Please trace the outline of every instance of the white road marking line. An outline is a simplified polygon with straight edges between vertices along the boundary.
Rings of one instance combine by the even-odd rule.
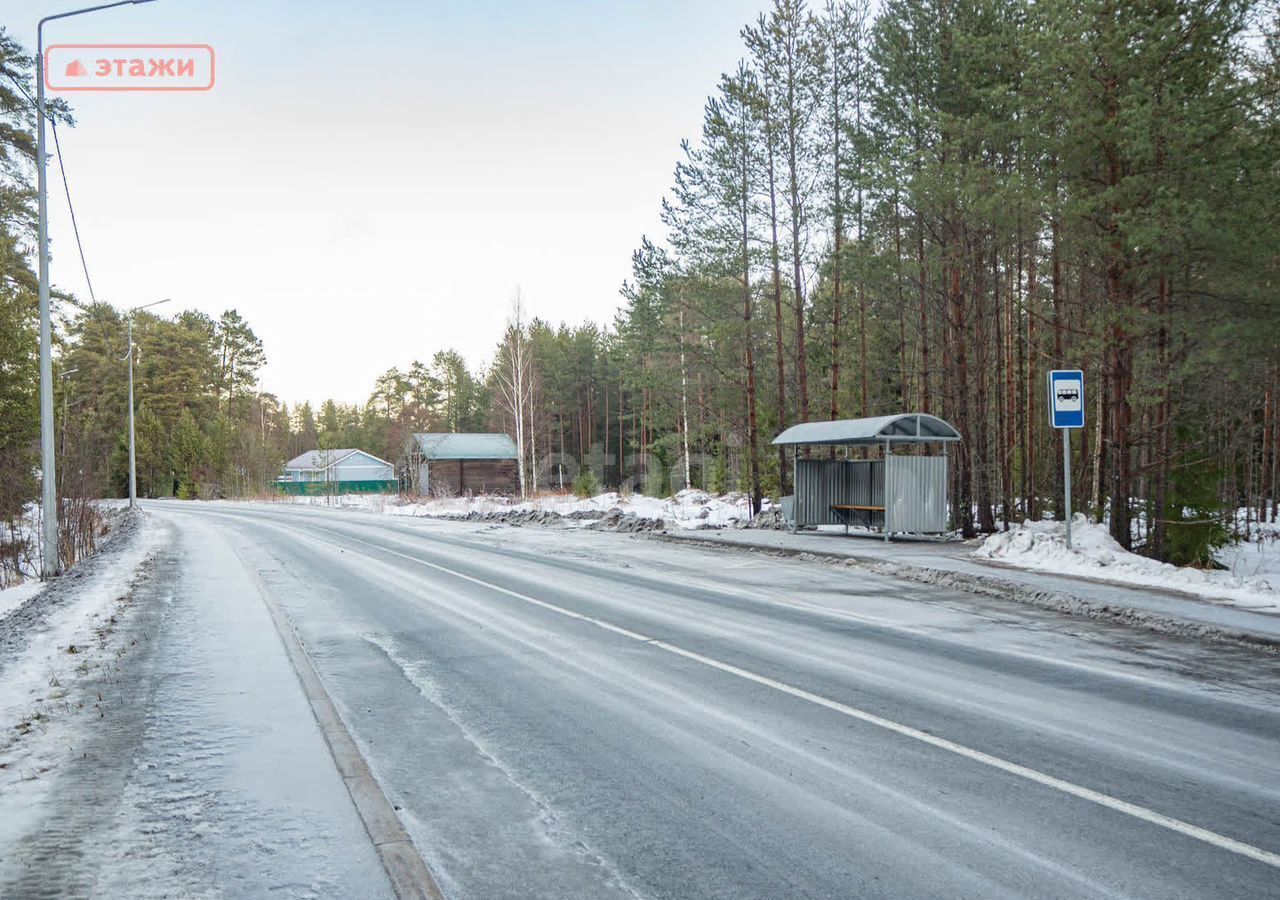
[[[605,630],[831,710],[852,718],[1093,803],[1276,868],[1280,868],[1280,855],[1187,822],[920,730],[785,683],[645,635],[592,616],[579,613],[438,564],[352,536],[344,533],[343,539],[358,542],[381,552],[388,553],[569,618],[589,623]]]
[[[586,614],[579,613],[438,564],[357,537],[345,531],[342,538],[438,571],[569,618],[589,623],[602,629],[795,697],[864,722],[1097,804],[1271,866],[1280,869],[1280,855],[1140,806],[893,721],[768,677],[757,674]]]
[[[1048,665],[1145,685],[1156,686],[1164,690],[1204,698],[1203,689],[1168,682],[1137,672],[1116,668],[1098,661],[1081,662],[1008,647],[984,647],[989,652]],[[766,593],[739,589],[739,593],[749,594],[759,600],[787,608],[810,612],[915,635],[934,638],[939,636],[935,629],[902,624],[886,617],[854,612],[836,607],[786,599]],[[447,526],[456,523],[423,517],[398,517],[396,522],[343,522],[350,527],[356,527],[363,531],[376,531],[385,526],[393,526],[400,544],[410,544],[406,530],[417,524],[425,526]],[[226,514],[243,521],[243,513],[249,513],[250,522],[294,535],[288,526],[266,521],[257,508],[238,508]],[[493,543],[452,540],[450,546],[487,551],[498,549]],[[271,510],[271,513],[297,511],[322,517],[326,510],[322,507],[287,505],[284,510]],[[1219,695],[1216,699],[1257,708],[1253,698],[1236,696],[1224,698]],[[195,511],[181,510],[190,515],[208,514],[208,510]],[[734,596],[715,585],[712,589],[728,597]],[[580,562],[602,568],[589,559]],[[765,563],[739,564],[764,567]],[[413,533],[412,538],[421,538],[421,533]],[[891,575],[874,577],[892,579]],[[597,573],[590,577],[602,577]]]

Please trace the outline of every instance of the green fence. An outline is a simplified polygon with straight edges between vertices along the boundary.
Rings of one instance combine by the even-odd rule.
[[[318,496],[331,495],[384,493],[393,494],[398,493],[398,481],[392,480],[372,480],[325,482],[275,482],[280,494]]]

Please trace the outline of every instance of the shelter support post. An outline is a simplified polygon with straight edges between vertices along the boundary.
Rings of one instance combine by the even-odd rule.
[[[799,445],[793,445],[793,468],[792,472],[794,496],[792,521],[791,526],[792,533],[798,533],[798,526],[800,515],[800,504],[801,494],[797,477],[798,473]]]
[[[890,540],[890,513],[892,506],[891,481],[891,467],[890,463],[891,449],[891,441],[886,437],[884,453],[884,497],[883,502],[884,510],[883,515],[884,539],[887,544]]]

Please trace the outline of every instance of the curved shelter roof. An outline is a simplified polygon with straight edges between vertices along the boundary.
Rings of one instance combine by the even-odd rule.
[[[895,443],[955,442],[961,439],[958,431],[949,423],[935,416],[921,413],[905,413],[886,416],[855,419],[801,423],[788,428],[774,439],[773,445],[841,445],[850,446],[883,444],[886,440]]]

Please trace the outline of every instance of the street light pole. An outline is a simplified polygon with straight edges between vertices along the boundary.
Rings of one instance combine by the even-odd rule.
[[[135,307],[128,311],[127,319],[128,333],[127,345],[128,369],[128,395],[129,459],[129,507],[133,509],[136,505],[136,473],[134,387],[133,366],[134,348],[132,337],[133,313],[139,310],[169,302],[168,298],[151,303]]]
[[[61,568],[58,541],[56,473],[55,469],[50,298],[45,131],[45,65],[43,45],[43,28],[46,22],[123,5],[138,5],[152,0],[121,0],[115,2],[40,18],[37,29],[37,134],[38,254],[39,299],[41,448],[42,468],[42,516],[43,522],[41,575],[46,578],[57,575]]]
[[[134,390],[133,365],[134,349],[132,339],[132,330],[133,318],[131,314],[128,318],[128,336],[127,340],[128,354],[128,395],[129,415],[128,419],[129,431],[129,506],[132,510],[136,505],[136,472]]]

